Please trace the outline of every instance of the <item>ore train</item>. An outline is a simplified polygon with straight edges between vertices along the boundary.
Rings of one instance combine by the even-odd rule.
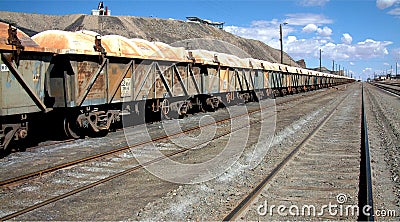
[[[162,42],[151,42],[140,39],[130,39],[115,35],[102,36],[90,31],[71,32],[55,30],[41,32],[31,38],[11,25],[0,22],[0,49],[1,57],[0,90],[1,94],[0,107],[0,150],[6,150],[9,144],[26,138],[33,134],[40,134],[37,129],[47,128],[50,133],[55,133],[58,127],[69,138],[78,138],[88,135],[105,135],[111,128],[120,124],[124,118],[131,123],[153,121],[164,117],[168,118],[181,117],[191,112],[214,110],[221,106],[248,102],[276,96],[329,87],[354,81],[354,79],[250,58],[244,59],[231,55],[203,50],[188,50],[178,47],[172,47]]]

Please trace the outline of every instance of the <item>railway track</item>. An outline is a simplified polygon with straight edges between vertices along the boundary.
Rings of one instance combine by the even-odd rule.
[[[198,130],[203,127],[205,127],[214,123],[205,124],[205,125],[190,127],[181,132],[177,133],[173,135],[168,135],[154,136],[151,140],[141,141],[134,144],[127,145],[103,152],[91,155],[81,158],[52,166],[45,169],[35,171],[11,178],[0,180],[0,188],[4,188],[11,185],[33,178],[45,175],[65,168],[72,167],[75,165],[84,163],[90,161],[94,161],[101,158],[117,154],[136,147],[168,139],[168,137],[173,136],[177,136],[194,131]],[[320,92],[314,91],[309,94],[310,98],[308,100],[318,99],[325,96],[329,91]],[[215,124],[222,124],[232,119],[233,118],[237,118],[248,114],[240,114],[242,115],[219,119]],[[74,140],[66,140],[64,141],[60,141],[48,144],[47,146],[61,145],[65,144],[69,144],[74,142]],[[292,97],[281,102],[275,105],[281,105],[292,102],[298,99],[297,97]],[[260,112],[262,109],[256,107],[256,109],[250,107],[249,114]],[[123,141],[117,141],[114,143],[119,143]],[[297,105],[294,103],[293,107]],[[28,149],[34,149],[33,147]]]
[[[368,132],[366,108],[365,107],[364,85],[363,83],[362,92],[362,99],[361,122],[361,160],[360,167],[359,202],[359,207],[367,206],[367,205],[371,207],[371,212],[374,212],[373,195],[373,188],[371,168],[371,164],[369,146]],[[358,219],[361,221],[374,221],[374,215],[372,214],[370,215],[360,214]]]
[[[372,82],[371,84],[387,92],[389,92],[398,96],[400,96],[400,83],[396,83],[382,82]]]
[[[364,95],[366,99],[367,119],[369,128],[368,133],[369,137],[372,162],[374,189],[373,195],[374,209],[392,211],[391,215],[387,214],[384,220],[399,220],[399,209],[398,205],[399,201],[400,184],[398,178],[399,172],[399,161],[398,157],[400,140],[399,139],[400,131],[399,111],[400,103],[399,96],[385,91],[370,84],[366,84]]]
[[[253,189],[225,216],[224,221],[231,220],[283,220],[294,219],[307,220],[311,218],[321,220],[331,219],[374,220],[370,217],[357,217],[360,215],[344,215],[345,213],[333,215],[319,207],[331,203],[337,206],[353,206],[361,208],[367,204],[372,205],[370,170],[368,149],[364,145],[360,147],[359,134],[363,134],[363,140],[368,142],[367,131],[361,131],[361,122],[365,119],[365,114],[357,115],[361,102],[356,106],[348,104],[353,100],[358,101],[359,94],[353,95],[349,94],[339,102],[319,124],[296,146],[292,150],[272,171],[266,175],[258,185]],[[317,211],[313,216],[312,208],[307,208],[312,215],[304,215],[301,210],[303,206],[310,207],[316,207]],[[364,185],[360,185],[360,151],[364,162],[361,167],[361,179]],[[336,133],[337,125],[342,126],[343,133]],[[354,124],[354,120],[359,120],[360,124]],[[357,203],[358,197],[364,198]],[[284,207],[277,210],[278,206]],[[347,133],[347,137],[341,138]],[[351,131],[360,132],[355,134]]]
[[[199,126],[196,126],[177,133],[172,135],[162,135],[147,141],[144,141],[131,145],[124,146],[117,149],[112,150],[83,158],[62,164],[58,165],[42,170],[34,172],[17,177],[1,181],[0,182],[0,188],[3,188],[14,183],[20,182],[27,179],[34,177],[40,176],[62,169],[69,167],[86,162],[95,160],[103,157],[112,155],[120,153],[133,148],[145,145],[150,143],[157,142],[168,139],[172,136],[177,136],[197,130],[203,127],[206,127],[210,125],[217,124],[225,123],[233,118],[237,118],[248,114],[242,114],[238,116],[235,116],[231,118],[226,118],[218,121],[214,123],[214,122]],[[260,109],[248,113],[250,114],[255,113],[261,111]]]
[[[202,145],[197,143],[194,147],[178,149],[176,151],[170,152],[161,157],[153,159],[147,162],[138,164],[134,164],[134,166],[119,172],[106,176],[100,175],[100,177],[105,177],[105,178],[92,182],[86,178],[86,181],[81,181],[78,183],[84,183],[84,185],[59,195],[54,196],[45,200],[27,207],[25,207],[7,215],[3,216],[0,220],[8,220],[29,212],[44,206],[66,198],[99,185],[141,169],[152,164],[154,164],[160,161],[189,151],[197,146]],[[173,137],[194,131],[215,124],[213,121],[212,123],[200,126],[194,127],[172,135],[162,136],[156,138],[151,141],[143,142],[139,144],[135,144],[134,147],[144,146],[149,143],[170,139]],[[53,168],[49,169],[42,173],[48,173],[52,171],[63,169],[91,160],[100,158],[98,156],[94,156],[89,158],[85,158],[78,161],[72,162],[67,165],[57,166],[57,169]],[[223,132],[212,138],[213,141],[254,124],[258,123],[265,119],[259,119],[250,123],[250,125],[247,124],[237,127],[233,131]],[[217,124],[222,124],[233,118],[238,118],[256,113],[264,109],[270,108],[272,107],[264,107],[264,108],[247,113],[246,113],[218,121]],[[117,153],[131,148],[134,146],[129,146],[107,153],[103,153],[100,157]],[[14,183],[17,181],[27,179],[22,177],[12,179],[12,180],[3,182],[3,189],[6,184]],[[113,157],[104,159],[99,163],[105,165],[113,160]],[[93,166],[84,166],[85,170],[89,168],[94,169]],[[125,159],[129,162],[134,157],[130,155],[130,158]],[[122,164],[126,167],[133,164]],[[27,175],[28,177],[32,177],[34,175]],[[93,179],[93,176],[88,177]],[[61,176],[65,174],[64,171]],[[125,156],[130,154],[126,153]],[[50,189],[47,186],[46,189]]]
[[[105,178],[98,180],[94,182],[83,182],[85,186],[80,186],[80,187],[71,191],[65,192],[63,194],[52,197],[46,200],[31,206],[25,208],[21,210],[21,209],[13,213],[7,215],[0,219],[4,220],[11,219],[17,216],[49,204],[75,194],[94,187],[106,182],[141,169],[147,165],[157,163],[155,162],[159,161],[163,159],[156,159],[146,163],[142,165],[137,165],[116,174],[110,175]],[[120,150],[115,152],[112,154],[110,153],[102,155],[102,157],[112,156],[104,159],[107,161],[97,161],[95,165],[100,166],[106,162],[114,162],[115,153],[124,151]],[[191,149],[184,149],[167,154],[162,158],[167,158],[186,152]],[[52,170],[54,171],[43,172],[48,174],[51,172],[55,172],[48,176],[51,176],[57,174],[56,170]],[[323,94],[319,94],[317,97],[323,97]],[[94,168],[91,166],[84,166],[87,168]],[[161,138],[155,138],[161,140],[168,138]],[[288,102],[292,101],[290,99],[284,102]],[[72,165],[64,167],[71,168]],[[256,113],[260,110],[257,110],[252,113]],[[126,150],[132,147],[126,147],[125,146]],[[97,156],[97,160],[102,158]],[[115,171],[115,169],[110,169],[110,171]],[[228,134],[224,134],[219,136],[220,137]],[[132,159],[128,158],[128,162]],[[316,99],[315,97],[310,99]],[[153,140],[149,142],[155,142]],[[81,164],[85,161],[83,161],[79,164]],[[205,127],[204,125],[200,127]],[[190,130],[195,130],[194,128]],[[189,132],[188,130],[184,132]],[[129,165],[128,163],[124,165]],[[26,178],[22,180],[26,180]],[[15,183],[15,181],[11,183]],[[168,136],[171,137],[171,135]]]

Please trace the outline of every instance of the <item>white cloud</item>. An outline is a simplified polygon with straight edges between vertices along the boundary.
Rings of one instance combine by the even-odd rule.
[[[385,66],[390,66],[390,64],[385,62],[385,63],[382,64]]]
[[[284,21],[291,25],[305,26],[309,24],[321,25],[328,24],[332,24],[333,22],[334,21],[330,19],[325,17],[324,15],[318,14],[298,13],[296,14],[288,14],[285,16],[289,17]]]
[[[293,42],[295,42],[297,39],[297,37],[295,36],[288,36],[288,43]]]
[[[352,43],[353,39],[350,34],[346,33],[345,33],[341,39],[344,44],[350,45]]]
[[[301,30],[304,32],[308,33],[317,32],[319,36],[328,37],[332,35],[332,29],[331,29],[328,27],[318,28],[318,26],[314,24],[308,24]]]
[[[296,30],[293,26],[287,25],[283,30],[284,50],[295,59],[299,59],[303,58],[310,59],[311,57],[315,58],[319,58],[319,49],[322,48],[324,58],[329,59],[347,61],[345,60],[354,61],[363,60],[373,58],[381,58],[389,54],[387,47],[393,43],[389,41],[378,41],[370,39],[354,43],[352,36],[348,33],[343,34],[340,43],[335,43],[331,37],[333,30],[327,26],[319,28],[315,23],[311,22],[306,24],[303,28],[303,32],[309,32],[313,31],[319,35],[307,39],[297,37],[299,36],[293,34]],[[272,47],[276,48],[280,48],[279,39],[279,26],[280,22],[276,19],[271,21],[255,21],[251,23],[250,27],[226,26],[225,30],[229,32],[243,37],[262,41]],[[391,55],[400,55],[400,49],[391,51]]]
[[[377,0],[376,2],[376,6],[380,9],[384,9],[388,8],[392,6],[397,2],[400,2],[399,0]]]
[[[292,39],[292,41],[288,42],[285,43],[285,48],[288,53],[292,56],[300,58],[304,58],[312,56],[316,57],[319,52],[319,49],[322,44],[321,44],[320,40],[316,39]]]
[[[353,55],[357,58],[372,58],[381,57],[389,54],[387,49],[386,47],[392,44],[392,42],[386,41],[376,41],[371,39],[367,39],[367,40],[358,43],[354,45],[355,49],[355,51]]]
[[[314,24],[309,24],[307,25],[302,29],[303,31],[304,32],[309,33],[317,31],[318,28],[319,27]]]
[[[368,67],[368,68],[363,69],[363,73],[367,73],[367,74],[371,73],[373,69]]]
[[[300,3],[301,5],[306,6],[323,6],[331,0],[301,0]]]
[[[280,33],[279,26],[280,22],[278,20],[266,21],[261,20],[259,21],[253,21],[249,27],[227,26],[224,27],[224,30],[233,34],[246,38],[259,40],[264,42],[274,48],[279,48],[279,38]],[[284,39],[287,35],[295,29],[289,26],[285,26],[282,30],[282,35]]]
[[[353,66],[356,64],[353,62],[348,63]]]
[[[388,14],[396,16],[400,16],[400,8],[395,8],[391,10],[388,12]]]
[[[321,28],[323,29],[319,28],[317,29],[317,33],[322,36],[327,37],[332,35],[332,29],[329,29],[331,28],[324,26],[326,27]]]
[[[319,56],[319,49],[322,48],[325,59],[326,58],[337,60],[346,60],[351,59],[352,61],[357,60],[361,60],[373,58],[382,57],[388,54],[387,46],[393,43],[392,42],[380,41],[375,41],[370,39],[354,44],[336,44],[332,42],[329,42],[325,39],[317,39],[298,39],[286,42],[285,45],[286,51],[292,56],[296,58],[307,58],[311,57],[318,58]]]

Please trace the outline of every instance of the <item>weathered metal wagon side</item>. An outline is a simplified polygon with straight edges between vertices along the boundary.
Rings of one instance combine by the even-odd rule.
[[[188,52],[193,61],[192,69],[196,76],[200,76],[200,93],[197,97],[202,97],[203,107],[206,110],[215,110],[217,107],[237,104],[252,101],[257,101],[257,97],[255,91],[255,75],[258,68],[256,69],[249,64],[249,59],[241,59],[233,55],[203,50],[192,50]],[[264,86],[259,85],[258,89],[264,89]]]
[[[54,51],[49,50],[41,47],[25,34],[9,24],[0,23],[0,52],[1,56],[0,63],[0,136],[0,152],[2,152],[12,140],[19,140],[28,137],[28,124],[34,120],[38,120],[42,115],[51,110],[47,108],[46,92],[45,88],[46,82],[46,75],[53,67],[51,62],[53,57]]]
[[[190,102],[189,97],[197,93],[190,67],[191,60],[187,59],[186,51],[182,48],[175,48],[163,43],[156,43],[114,35],[100,37],[98,34],[88,31],[71,32],[59,31],[47,31],[31,37],[42,46],[56,48],[60,50],[55,59],[55,66],[49,77],[49,97],[54,100],[53,106],[55,111],[65,118],[65,130],[68,135],[75,138],[80,137],[84,131],[88,130],[95,134],[106,134],[113,124],[121,121],[122,114],[127,122],[143,122],[156,120],[171,115],[181,116],[186,114]],[[55,39],[51,42],[47,40]]]

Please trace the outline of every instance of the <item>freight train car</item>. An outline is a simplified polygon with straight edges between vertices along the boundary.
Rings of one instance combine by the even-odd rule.
[[[351,82],[352,79],[250,58],[242,59],[232,55],[204,50],[192,50],[188,51],[183,48],[173,47],[161,42],[151,42],[140,39],[130,39],[116,35],[101,36],[95,32],[87,31],[70,32],[51,30],[37,34],[31,39],[16,29],[6,24],[0,24],[0,41],[1,63],[0,88],[1,92],[0,111],[0,138],[1,149],[5,150],[10,141],[22,139],[32,132],[27,125],[36,122],[51,122],[50,128],[61,128],[65,135],[72,138],[78,138],[88,135],[105,135],[112,127],[121,127],[120,123],[136,124],[168,118],[182,117],[191,112],[204,111],[212,111],[220,107],[305,91]]]
[[[25,139],[28,134],[28,127],[32,120],[39,119],[42,114],[49,112],[46,99],[46,82],[45,76],[52,67],[51,61],[55,52],[41,47],[33,41],[25,34],[10,25],[4,23],[0,23],[0,51],[1,55],[0,66],[0,139],[0,152],[5,149],[12,140],[18,140]]]
[[[75,138],[81,137],[87,133],[92,134],[106,134],[113,124],[120,121],[121,112],[133,119],[144,118],[142,122],[155,119],[158,113],[167,115],[173,110],[179,115],[184,115],[186,111],[188,90],[183,83],[187,78],[187,72],[190,61],[186,59],[185,50],[181,48],[174,48],[162,43],[154,43],[141,40],[134,40],[114,35],[101,37],[96,33],[85,31],[76,32],[54,31],[47,31],[31,37],[40,45],[61,50],[54,58],[54,68],[49,74],[48,95],[55,101],[51,106],[58,117],[63,117],[65,131],[68,136]],[[174,84],[178,82],[182,84]]]

